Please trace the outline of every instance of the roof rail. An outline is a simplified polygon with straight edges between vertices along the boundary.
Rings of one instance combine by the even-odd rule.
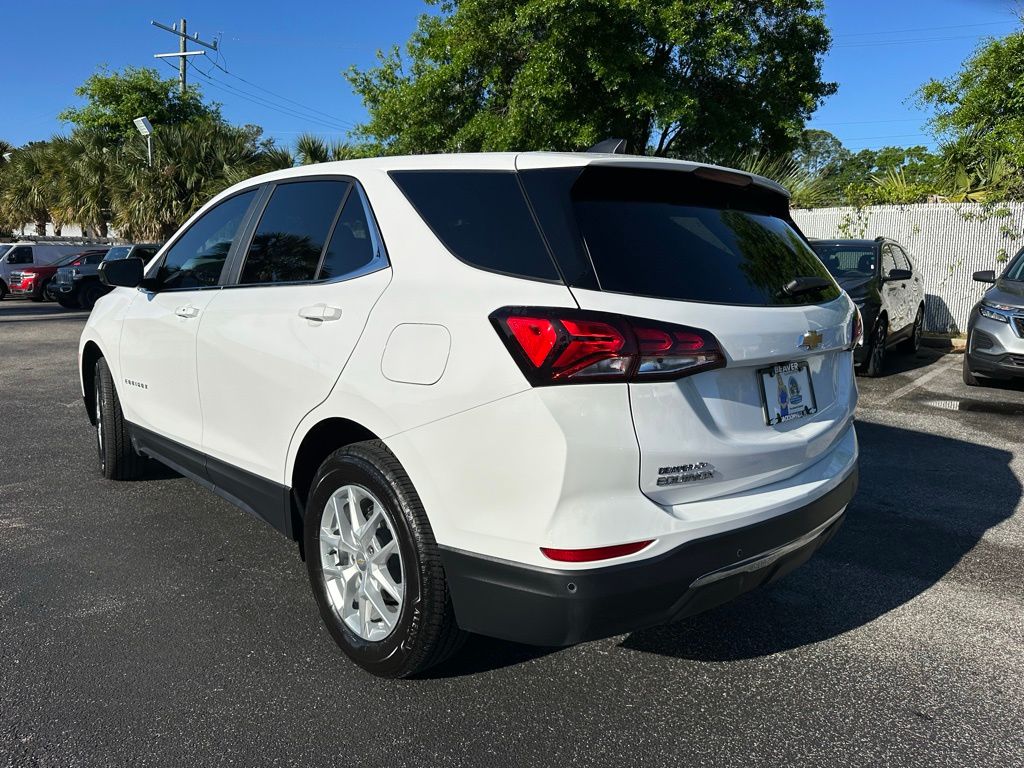
[[[15,235],[11,238],[13,242],[32,242],[40,244],[61,244],[84,245],[111,245],[115,242],[114,238],[106,238],[74,236],[49,236],[27,235]]]
[[[621,138],[609,138],[593,145],[586,151],[590,153],[626,154],[626,140]]]

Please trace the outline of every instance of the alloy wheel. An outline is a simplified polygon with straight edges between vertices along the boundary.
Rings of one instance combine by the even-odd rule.
[[[364,640],[379,641],[389,636],[398,623],[405,595],[404,567],[391,514],[374,494],[361,485],[349,484],[341,487],[332,494],[324,508],[319,532],[321,568],[328,597],[334,610],[351,631]]]

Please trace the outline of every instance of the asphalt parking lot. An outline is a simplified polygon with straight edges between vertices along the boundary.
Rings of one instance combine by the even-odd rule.
[[[85,315],[8,299],[0,307],[0,766],[324,765],[407,766],[634,765],[713,766],[851,765],[1024,766],[1024,387],[967,389],[960,381],[960,357],[926,349],[914,358],[891,356],[892,374],[860,383],[861,486],[843,529],[808,564],[771,587],[683,623],[565,649],[537,649],[473,637],[460,657],[416,681],[375,680],[350,664],[322,628],[295,545],[197,485],[164,470],[141,482],[117,484],[101,480],[76,378],[76,343]]]

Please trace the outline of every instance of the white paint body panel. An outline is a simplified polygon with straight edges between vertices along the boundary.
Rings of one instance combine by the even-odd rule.
[[[243,184],[336,172],[356,178],[367,195],[386,247],[391,268],[340,283],[190,291],[200,316],[187,322],[173,315],[185,294],[156,295],[119,288],[99,302],[83,333],[82,344],[96,343],[111,362],[129,420],[257,475],[289,486],[302,438],[325,419],[350,419],[384,440],[408,472],[424,504],[439,544],[521,563],[550,566],[539,547],[583,548],[652,539],[656,542],[636,555],[601,562],[609,565],[656,556],[691,539],[761,521],[805,505],[838,485],[855,467],[858,449],[851,421],[856,398],[849,353],[840,351],[849,335],[850,304],[845,297],[825,307],[755,309],[689,304],[578,290],[474,269],[451,256],[386,173],[397,168],[496,169],[613,163],[690,166],[669,161],[645,161],[598,155],[494,154],[358,160],[282,171]],[[531,388],[487,318],[497,308],[514,305],[598,309],[709,328],[722,341],[730,366],[676,382],[638,385],[596,384]],[[751,400],[754,367],[771,362],[806,357],[817,372],[816,393],[823,406],[817,418],[772,432],[760,420],[760,403]],[[647,485],[661,460],[677,463],[706,455],[729,473],[722,482],[675,496],[653,493]],[[298,308],[320,303],[342,309],[340,319],[314,327],[297,315]],[[795,348],[800,335],[811,328],[825,335],[822,349],[805,355]],[[125,376],[145,380],[151,389],[133,392],[120,383]],[[560,569],[595,567],[565,563]]]

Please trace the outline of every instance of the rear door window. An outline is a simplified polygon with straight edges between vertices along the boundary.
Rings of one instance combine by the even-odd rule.
[[[253,284],[310,281],[316,278],[322,254],[342,202],[350,186],[349,182],[337,179],[285,183],[276,186],[259,222],[246,256],[239,284]]]
[[[577,185],[573,192],[575,215],[602,290],[656,298],[737,305],[767,306],[817,303],[836,299],[841,294],[825,268],[799,233],[782,216],[738,192],[731,199],[721,183],[703,191],[681,172],[618,169],[601,169],[596,183]],[[782,288],[800,276],[828,279],[828,287],[790,296]]]
[[[448,250],[458,259],[474,267],[513,276],[546,281],[560,281],[560,277],[548,252],[525,199],[516,172],[501,171],[393,171],[390,175],[422,218]]]

